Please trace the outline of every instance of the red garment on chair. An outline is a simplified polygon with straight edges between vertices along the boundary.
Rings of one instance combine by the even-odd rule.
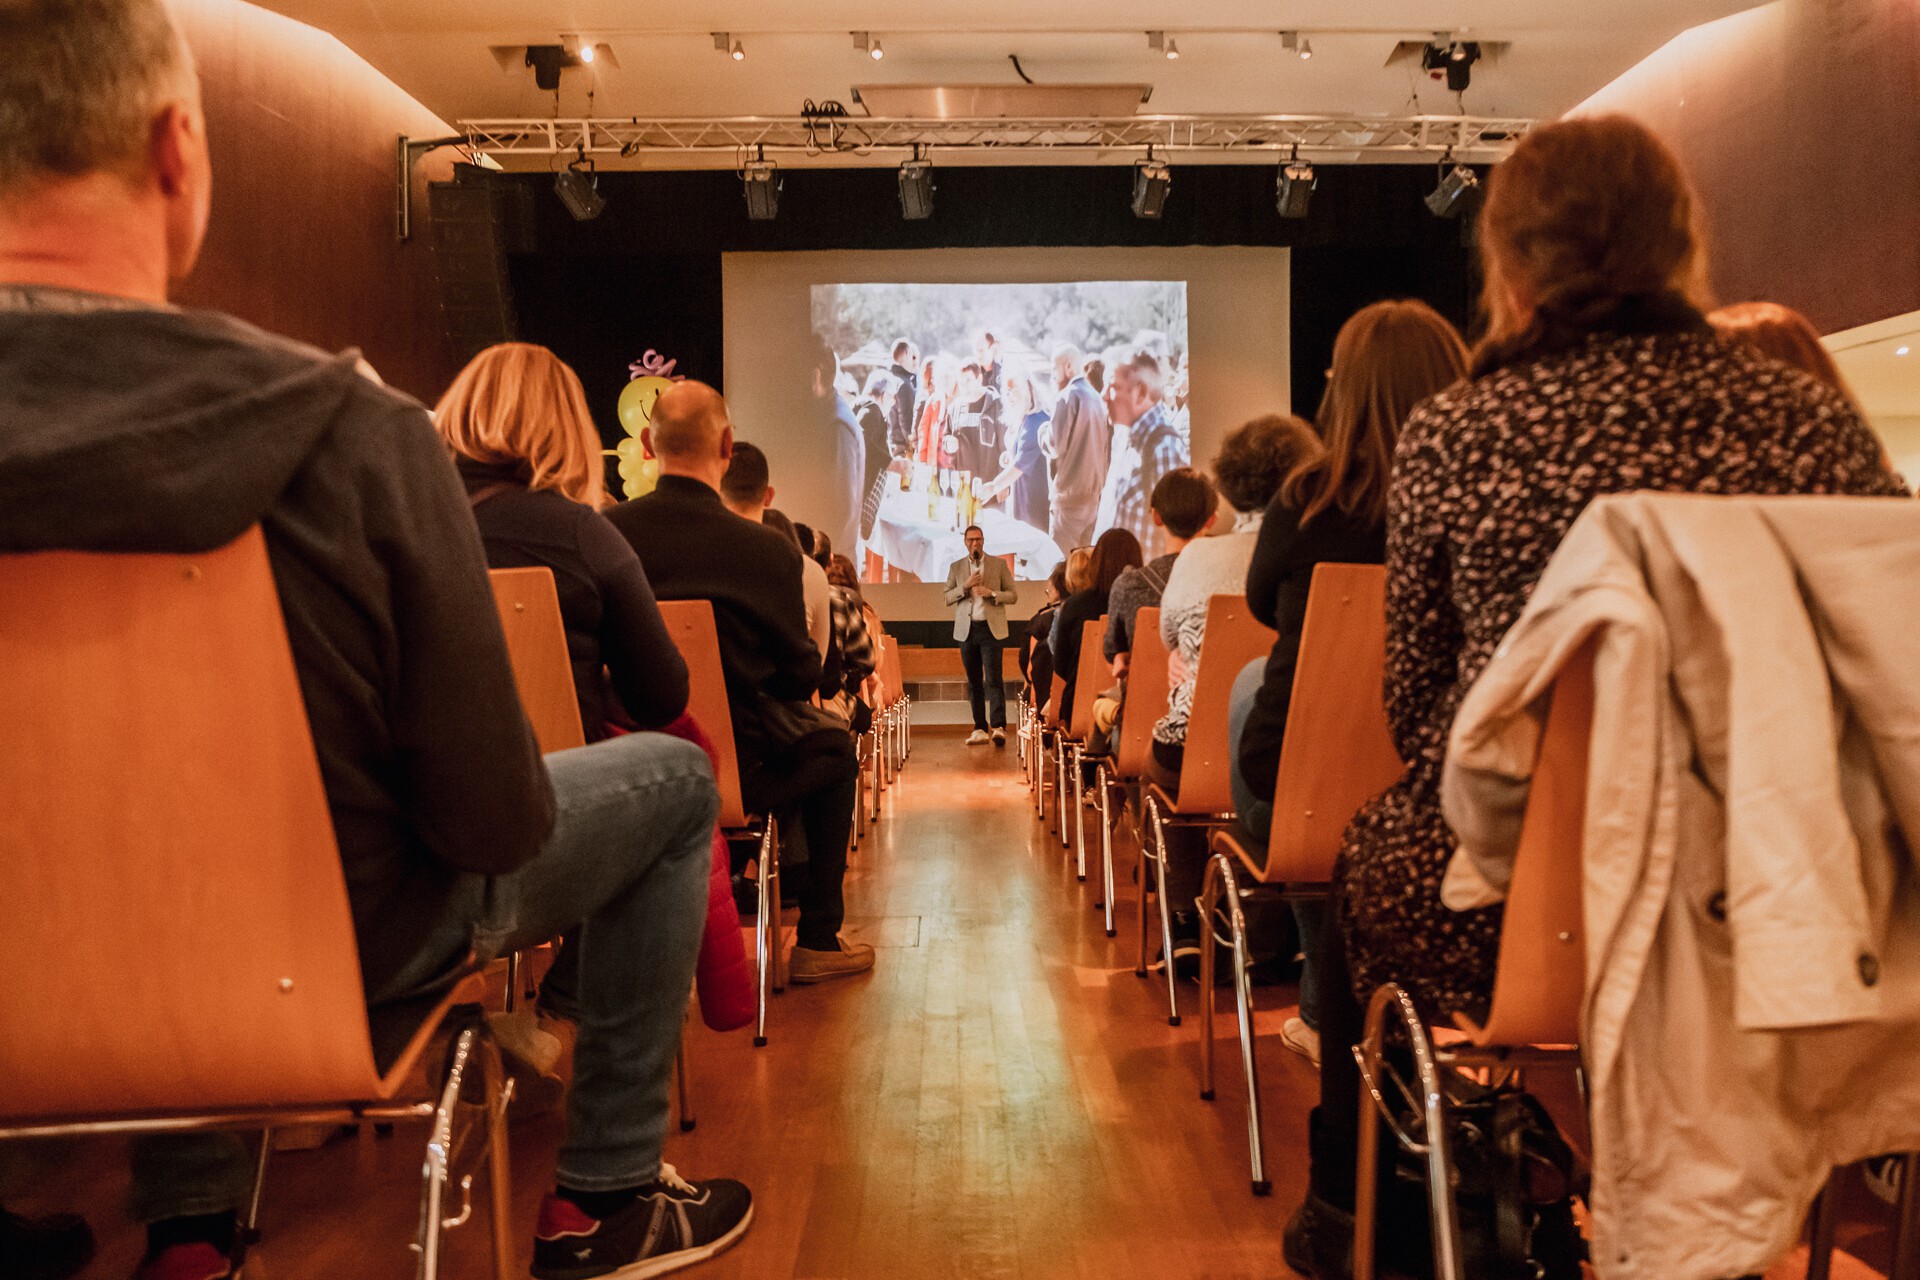
[[[753,974],[741,937],[739,916],[732,891],[729,851],[726,840],[716,826],[713,837],[711,870],[706,920],[696,970],[696,987],[703,1022],[714,1031],[727,1031],[746,1026],[754,1020],[756,992]],[[699,745],[719,769],[713,745],[691,715],[686,713],[659,731]]]

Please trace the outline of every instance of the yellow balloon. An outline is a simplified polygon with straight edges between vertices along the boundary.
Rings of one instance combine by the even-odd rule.
[[[659,460],[645,456],[640,440],[631,436],[621,440],[613,451],[618,460],[617,469],[622,481],[623,493],[629,499],[644,496],[656,487],[659,471]]]
[[[618,401],[618,416],[628,436],[637,441],[642,431],[649,425],[654,405],[661,393],[673,384],[671,378],[647,376],[631,380],[622,391]]]

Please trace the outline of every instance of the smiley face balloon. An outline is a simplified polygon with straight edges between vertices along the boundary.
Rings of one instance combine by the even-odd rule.
[[[661,393],[674,383],[671,378],[659,376],[643,376],[630,381],[622,391],[618,401],[618,416],[627,434],[637,440],[650,423],[653,407]]]

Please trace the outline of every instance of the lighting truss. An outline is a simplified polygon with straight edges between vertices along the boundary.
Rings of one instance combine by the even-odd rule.
[[[876,152],[936,149],[943,153],[1048,152],[1140,152],[1151,146],[1162,152],[1209,153],[1220,156],[1285,151],[1325,159],[1360,152],[1358,158],[1452,154],[1474,162],[1498,161],[1533,123],[1530,119],[1459,116],[1248,116],[1146,115],[1121,118],[981,119],[898,119],[861,117],[593,118],[490,118],[459,122],[472,149],[498,159],[561,155],[673,155],[773,153],[791,156],[856,157]]]

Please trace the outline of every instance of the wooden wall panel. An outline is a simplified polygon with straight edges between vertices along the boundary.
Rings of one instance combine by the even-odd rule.
[[[1646,121],[1680,151],[1706,203],[1716,292],[1723,301],[1770,299],[1801,309],[1825,333],[1920,309],[1920,5],[1911,0],[1780,0],[1687,32],[1582,105],[1580,112],[1620,111]]]
[[[173,10],[200,64],[215,171],[212,223],[200,264],[177,297],[183,304],[225,310],[265,328],[333,350],[357,346],[388,382],[430,403],[455,373],[441,327],[425,213],[425,183],[449,174],[452,152],[438,152],[415,168],[415,235],[406,245],[395,243],[395,137],[434,137],[452,133],[450,127],[328,34],[239,0],[173,0]]]

